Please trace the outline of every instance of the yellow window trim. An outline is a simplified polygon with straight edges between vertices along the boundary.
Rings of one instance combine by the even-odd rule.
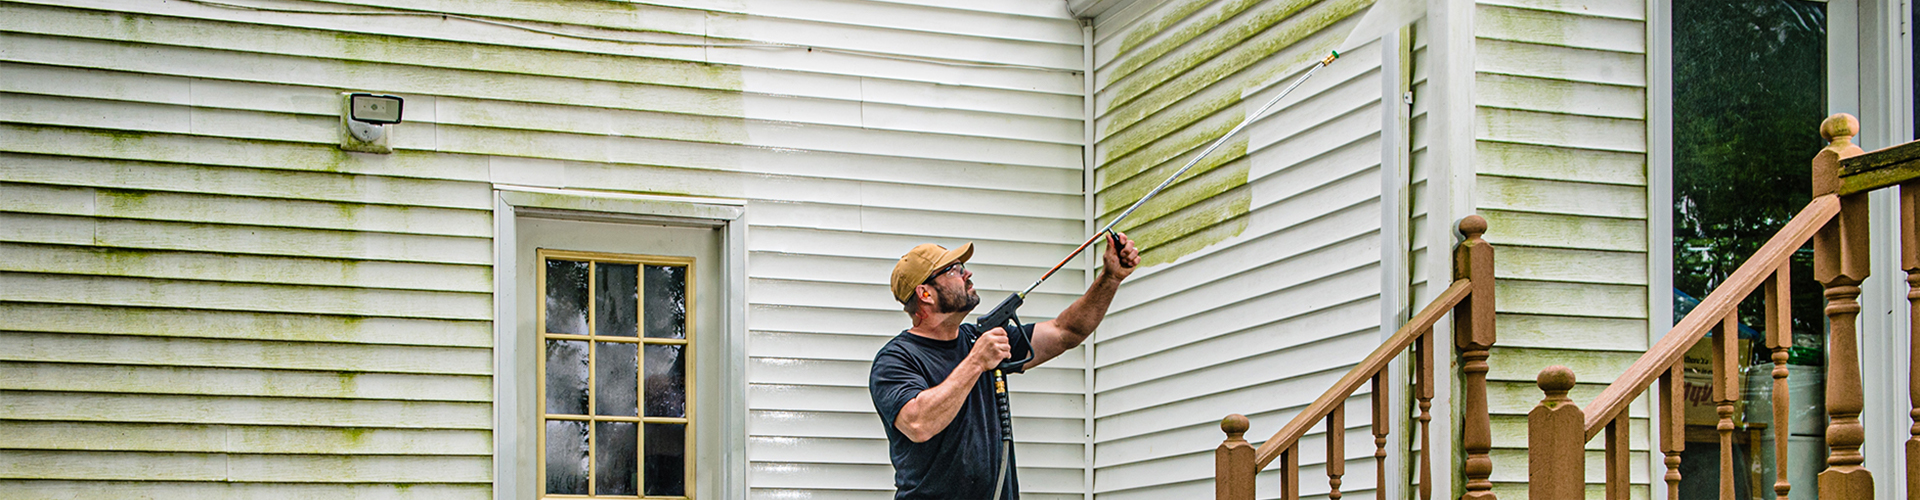
[[[536,357],[539,377],[535,384],[541,417],[535,432],[537,439],[537,493],[540,498],[696,499],[696,386],[696,347],[692,340],[697,335],[695,258],[560,250],[540,248],[536,250],[536,300],[541,301],[535,309],[540,351]],[[546,410],[546,340],[563,340],[684,346],[685,372],[685,418],[635,416],[563,415],[548,414]],[[649,496],[595,495],[597,465],[595,460],[587,460],[588,495],[548,494],[546,482],[546,425],[549,420],[588,422],[589,443],[593,443],[595,428],[592,422],[638,422],[640,440],[636,447],[636,461],[643,468],[638,471],[637,490],[645,492],[645,423],[684,424],[685,455],[683,468],[685,496]],[[597,318],[594,278],[601,263],[667,266],[676,266],[685,268],[686,333],[682,339],[646,338],[644,331],[635,331],[635,337],[615,337],[592,335]],[[556,334],[546,332],[547,260],[590,261],[587,291],[588,335]],[[589,343],[587,374],[594,374],[596,351]],[[588,386],[588,413],[592,414],[597,390],[591,382]],[[644,324],[645,302],[642,298],[636,306],[636,324]],[[637,274],[637,286],[640,295],[644,296],[645,276],[643,272]],[[637,401],[644,406],[644,379],[636,378],[641,388]],[[636,368],[644,374],[644,351]]]

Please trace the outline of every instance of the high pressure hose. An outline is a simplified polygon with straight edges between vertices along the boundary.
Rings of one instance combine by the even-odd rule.
[[[1008,460],[1010,451],[1010,442],[1003,440],[1001,444],[1000,464],[996,484],[995,492],[992,498],[995,500],[1003,500],[1002,496],[1009,468]]]
[[[1002,370],[997,369],[993,372],[996,390],[996,400],[1002,429],[1001,452],[998,476],[995,483],[995,491],[992,500],[1003,500],[1004,488],[1010,467],[1010,452],[1012,445],[1012,431],[1009,398],[1006,388],[1006,377]]]

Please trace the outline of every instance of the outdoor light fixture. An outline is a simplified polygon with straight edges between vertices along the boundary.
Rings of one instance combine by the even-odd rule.
[[[344,93],[346,104],[342,121],[346,132],[341,138],[341,147],[347,150],[374,153],[391,153],[386,126],[401,123],[404,104],[404,100],[399,96],[365,93]]]
[[[402,122],[402,112],[404,100],[398,96],[363,93],[354,93],[349,95],[351,110],[350,119],[371,124],[396,124]]]

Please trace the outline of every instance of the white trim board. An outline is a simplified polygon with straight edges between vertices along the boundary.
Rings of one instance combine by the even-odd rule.
[[[1647,93],[1648,141],[1647,173],[1648,309],[1648,346],[1654,345],[1670,331],[1673,325],[1672,264],[1672,135],[1673,131],[1672,32],[1672,0],[1647,0],[1648,89]],[[1658,437],[1649,440],[1656,446],[1646,455],[1648,471],[1665,472],[1665,455],[1658,452]],[[1666,481],[1649,480],[1651,498],[1668,498]],[[1662,416],[1660,412],[1652,412],[1650,422],[1652,430],[1660,428]]]

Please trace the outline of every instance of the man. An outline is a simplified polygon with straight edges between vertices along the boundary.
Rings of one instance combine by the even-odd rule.
[[[950,251],[935,244],[921,244],[899,259],[891,276],[892,291],[912,320],[912,327],[895,337],[877,353],[870,375],[869,389],[889,440],[891,460],[896,470],[896,499],[992,500],[1001,459],[1001,436],[993,385],[987,374],[1018,350],[1022,358],[1029,349],[1034,357],[1015,372],[1031,369],[1082,343],[1100,323],[1118,286],[1139,265],[1139,252],[1125,235],[1113,233],[1103,259],[1104,268],[1087,292],[1052,320],[1023,326],[1013,342],[1001,327],[979,332],[965,317],[981,302],[964,265],[974,251],[970,242]],[[1014,460],[1010,453],[1003,498],[1018,499],[1018,483],[1012,472]]]

